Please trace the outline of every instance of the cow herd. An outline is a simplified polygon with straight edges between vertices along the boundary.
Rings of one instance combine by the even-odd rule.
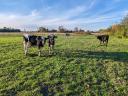
[[[26,34],[23,35],[23,38],[24,52],[26,56],[28,52],[28,48],[29,48],[33,46],[36,46],[38,49],[38,53],[39,57],[41,54],[41,50],[44,46],[47,42],[48,43],[49,53],[50,55],[51,53],[54,49],[55,43],[55,39],[58,37],[53,34],[51,34],[46,37],[42,36],[39,36]],[[109,35],[99,35],[97,36],[96,36],[99,41],[100,41],[100,45],[104,45],[107,46],[109,38]]]
[[[49,52],[50,54],[52,50],[53,51],[55,43],[55,38],[56,38],[58,37],[53,34],[49,35],[46,37],[42,36],[38,36],[26,34],[24,34],[23,37],[23,42],[25,55],[27,55],[28,51],[28,47],[29,48],[33,46],[36,46],[38,49],[38,54],[40,57],[41,53],[41,48],[44,47],[45,43],[46,45],[46,41],[48,41],[47,44],[48,42]]]

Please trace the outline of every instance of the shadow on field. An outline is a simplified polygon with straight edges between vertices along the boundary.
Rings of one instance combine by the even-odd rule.
[[[39,57],[52,57],[53,55],[48,53],[50,52],[48,50],[44,50],[41,52],[41,56]],[[38,52],[30,52],[32,53],[27,53],[27,56],[30,57],[38,57]]]
[[[106,52],[100,51],[94,52],[96,51],[91,51],[77,50],[66,49],[62,49],[60,50],[56,49],[53,54],[49,54],[48,51],[48,50],[43,51],[41,55],[41,57],[48,57],[59,56],[61,59],[61,57],[72,58],[89,58],[104,59],[110,59],[115,61],[124,62],[128,62],[128,58],[127,60],[128,56],[128,53],[126,52]],[[36,57],[39,55],[36,53],[31,53],[29,54],[28,55],[28,56],[32,57]]]
[[[98,51],[100,52],[96,51],[98,52],[91,51],[77,50],[69,50],[63,49],[65,50],[56,50],[55,54],[56,52],[56,54],[53,55],[61,57],[74,58],[89,58],[104,59],[110,59],[115,61],[124,62],[128,62],[128,53],[126,52],[104,52]]]

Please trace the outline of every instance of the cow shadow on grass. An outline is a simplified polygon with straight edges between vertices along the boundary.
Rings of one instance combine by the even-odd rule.
[[[38,55],[38,52],[32,52],[27,54],[28,57],[52,57],[53,55],[54,54],[49,54],[49,51],[48,50],[44,50],[41,52],[41,56]]]
[[[48,50],[44,50],[41,55],[41,57],[57,57],[64,58],[62,57],[71,58],[90,58],[88,59],[92,58],[93,60],[93,58],[98,59],[104,59],[102,60],[108,59],[120,62],[128,62],[128,52],[111,52],[97,51],[89,51],[79,50],[75,50],[71,49],[73,50],[69,49],[57,49],[51,54],[49,54]],[[33,57],[37,57],[38,55],[38,53],[29,53],[28,56]]]
[[[100,59],[104,59],[102,60],[108,59],[120,62],[128,62],[128,52],[111,52],[97,51],[91,51],[77,50],[68,50],[65,49],[61,50],[56,50],[53,56],[65,57],[70,58],[91,58]]]

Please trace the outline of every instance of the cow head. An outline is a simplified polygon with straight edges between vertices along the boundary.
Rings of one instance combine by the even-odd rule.
[[[56,38],[58,37],[53,34],[49,35],[48,35],[47,39],[48,37],[48,43],[52,45],[54,45],[55,41],[55,37]]]
[[[99,35],[95,37],[98,37],[96,38],[100,40],[102,36]]]
[[[46,42],[47,38],[42,36],[37,36],[36,41],[37,39],[37,45],[40,46],[44,46]]]

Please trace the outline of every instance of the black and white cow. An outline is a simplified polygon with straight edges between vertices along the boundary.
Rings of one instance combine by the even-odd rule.
[[[37,47],[39,51],[38,55],[40,56],[41,54],[41,47],[45,47],[44,46],[46,42],[47,38],[46,38],[42,36],[38,36],[26,34],[23,35],[23,39],[24,49],[25,55],[27,55],[28,49],[28,48],[32,46],[36,46]]]
[[[109,35],[98,35],[97,38],[100,42],[100,46],[102,44],[105,44],[107,46],[109,38]]]
[[[48,35],[47,40],[48,38],[48,41],[49,53],[52,53],[50,52],[54,50],[55,42],[55,38],[56,38],[58,37],[53,34],[49,34],[51,35]]]
[[[65,36],[70,36],[70,33],[65,33]]]

